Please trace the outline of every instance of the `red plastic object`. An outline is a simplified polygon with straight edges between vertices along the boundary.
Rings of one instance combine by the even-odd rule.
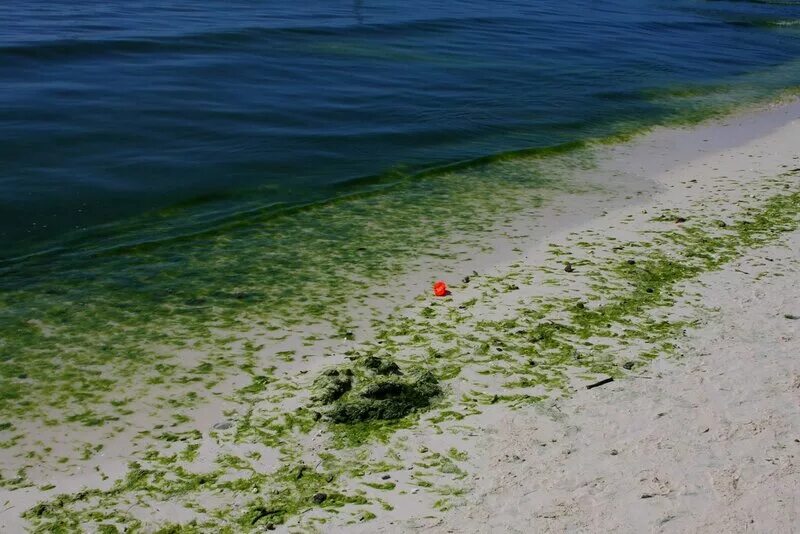
[[[447,286],[445,282],[439,279],[433,286],[433,291],[435,296],[440,297],[446,296],[449,292]]]

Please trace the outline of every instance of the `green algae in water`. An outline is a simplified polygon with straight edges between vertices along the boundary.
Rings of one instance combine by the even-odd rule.
[[[91,406],[108,401],[109,392],[128,391],[130,396],[143,396],[149,380],[153,385],[188,383],[210,376],[219,378],[234,371],[237,359],[232,349],[238,332],[249,332],[265,321],[288,325],[320,321],[348,324],[341,312],[346,304],[369,280],[378,282],[402,273],[409,261],[425,255],[431,243],[441,243],[452,232],[476,235],[477,240],[491,227],[498,214],[535,207],[542,187],[559,188],[554,181],[542,178],[535,170],[534,161],[495,162],[486,167],[401,183],[390,191],[358,196],[330,204],[313,206],[282,217],[259,213],[228,227],[204,234],[166,242],[120,248],[88,258],[73,256],[31,259],[6,268],[0,300],[0,392],[0,413],[24,413],[29,418],[47,407],[65,410],[71,404]],[[205,366],[189,370],[168,358],[187,344],[207,354]],[[169,380],[151,370],[174,363]],[[218,332],[223,329],[235,334],[221,339]],[[181,388],[176,386],[174,396],[181,396]]]
[[[522,150],[410,175],[393,174],[364,189],[324,204],[253,212],[202,232],[161,241],[129,231],[115,243],[87,244],[84,251],[66,251],[4,263],[0,308],[0,414],[42,415],[46,408],[64,410],[70,402],[89,406],[107,402],[109,391],[129,390],[136,396],[146,395],[147,386],[168,383],[149,370],[190,341],[213,357],[211,385],[231,372],[236,363],[218,337],[219,329],[244,332],[261,325],[270,328],[313,321],[348,322],[340,316],[348,301],[366,285],[403,273],[407,266],[456,233],[477,236],[472,242],[476,246],[496,221],[512,212],[528,210],[540,200],[537,188],[559,188],[559,180],[550,178],[546,158],[576,159],[565,167],[582,165],[580,153],[592,141],[580,141],[549,149]],[[677,89],[650,96],[664,101],[659,122],[691,123],[731,110],[734,101],[739,105],[772,96],[781,85],[777,74],[774,88],[759,91],[745,79],[734,81],[722,92],[718,87]],[[650,127],[645,124],[617,124],[597,137],[613,143]],[[737,98],[708,98],[700,104],[672,100],[733,93]],[[178,366],[174,372],[183,375],[188,371]],[[182,389],[176,386],[174,396],[180,396]],[[291,356],[283,351],[276,358]],[[151,374],[142,382],[134,379]]]

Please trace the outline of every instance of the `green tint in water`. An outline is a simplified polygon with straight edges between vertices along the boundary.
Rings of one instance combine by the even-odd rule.
[[[253,216],[221,231],[160,243],[124,248],[82,259],[34,258],[6,272],[0,302],[1,413],[64,417],[82,414],[78,420],[91,425],[114,415],[96,413],[98,403],[146,393],[152,383],[164,386],[220,379],[227,371],[248,359],[237,341],[248,330],[283,330],[293,325],[326,322],[346,326],[349,318],[342,314],[351,298],[404,272],[429,254],[456,259],[447,243],[455,235],[470,236],[469,241],[487,234],[497,220],[511,212],[533,208],[540,200],[540,187],[559,187],[550,178],[541,176],[530,159],[520,159],[404,183],[385,193],[356,196],[338,202],[314,206],[285,217]]]

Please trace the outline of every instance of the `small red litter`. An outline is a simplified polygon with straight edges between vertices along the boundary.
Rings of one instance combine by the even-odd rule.
[[[433,284],[433,291],[435,296],[439,297],[443,297],[449,295],[449,291],[445,282],[441,280],[438,281]]]

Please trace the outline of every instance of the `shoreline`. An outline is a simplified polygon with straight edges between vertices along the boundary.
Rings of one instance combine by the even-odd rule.
[[[549,304],[552,299],[579,298],[610,279],[582,279],[582,272],[593,269],[594,258],[573,256],[575,248],[549,247],[534,242],[541,239],[557,243],[574,239],[571,234],[579,231],[595,237],[598,258],[608,253],[610,236],[616,241],[639,239],[649,231],[666,234],[676,229],[674,221],[652,221],[657,209],[698,210],[689,203],[706,201],[708,205],[730,210],[748,185],[729,175],[730,198],[712,198],[723,168],[751,173],[768,189],[752,193],[764,203],[767,193],[780,193],[784,184],[769,183],[769,179],[789,169],[792,134],[797,136],[800,104],[795,102],[766,111],[746,114],[686,130],[663,128],[627,143],[602,150],[598,165],[581,180],[583,184],[603,183],[618,194],[613,198],[602,192],[571,196],[574,201],[558,205],[558,200],[537,212],[537,220],[523,212],[501,224],[494,235],[506,234],[504,251],[500,240],[494,243],[501,253],[465,251],[470,259],[448,274],[457,281],[477,269],[469,283],[453,283],[453,297],[439,301],[430,300],[426,280],[435,274],[423,268],[411,275],[399,277],[391,294],[364,299],[358,306],[371,310],[363,324],[344,336],[351,339],[327,347],[333,357],[290,364],[282,376],[269,376],[263,384],[309,388],[321,369],[346,364],[349,355],[389,355],[404,368],[422,363],[441,377],[445,400],[406,422],[413,426],[391,428],[387,434],[367,434],[387,439],[387,443],[369,442],[349,449],[367,451],[370,460],[362,462],[347,451],[338,462],[320,457],[337,448],[323,428],[304,437],[295,428],[316,428],[307,411],[299,415],[299,425],[276,421],[267,414],[278,405],[301,409],[307,399],[274,399],[263,387],[248,394],[249,414],[225,415],[226,404],[217,402],[218,411],[202,409],[192,423],[200,433],[156,447],[155,461],[174,454],[188,466],[208,468],[219,453],[254,460],[253,477],[258,470],[273,471],[288,462],[278,454],[269,455],[265,450],[299,446],[302,453],[293,457],[292,464],[316,465],[335,475],[343,513],[336,519],[325,513],[325,506],[308,508],[306,489],[300,490],[301,501],[292,501],[306,527],[315,524],[315,515],[333,521],[328,527],[342,526],[348,519],[378,515],[363,528],[393,528],[388,522],[410,515],[420,517],[462,504],[464,485],[481,461],[467,426],[480,425],[483,434],[492,435],[488,422],[514,407],[531,406],[543,417],[542,405],[570,394],[586,380],[586,373],[600,375],[614,368],[620,381],[626,373],[616,368],[629,362],[611,362],[606,356],[574,365],[549,358],[547,350],[563,348],[558,332],[532,342],[542,349],[538,370],[509,396],[524,395],[522,399],[495,393],[487,399],[472,392],[478,387],[503,392],[503,381],[522,372],[511,353],[519,353],[523,362],[529,359],[517,346],[488,346],[485,353],[463,358],[464,347],[453,341],[478,323],[510,321],[528,306]],[[137,516],[156,518],[156,522],[189,520],[210,514],[189,512],[176,501],[164,508],[164,498],[151,486],[146,501],[158,509],[136,508]],[[109,479],[99,486],[113,491],[112,482],[124,476],[126,459],[142,455],[120,454],[113,461],[104,456],[92,460]],[[312,340],[308,346],[298,334],[252,355],[255,362],[276,352],[318,349],[329,342]],[[4,499],[14,503],[13,509],[30,508],[51,491],[22,488],[12,491],[3,488]],[[232,520],[259,507],[238,493],[227,506]],[[268,495],[278,482],[264,475],[252,480],[253,496]],[[68,475],[54,493],[78,491],[89,475]],[[283,427],[271,435],[242,433],[245,419],[249,428],[266,423]],[[577,285],[561,285],[563,262],[574,262]],[[254,525],[296,521],[287,504],[285,517],[258,516]],[[464,341],[475,351],[499,334],[493,330]],[[625,351],[646,351],[649,340],[637,334]],[[390,474],[389,483],[376,476],[349,478],[340,474],[355,471]],[[249,387],[246,376],[234,376],[227,388],[230,392]],[[38,519],[56,519],[65,509],[45,509]],[[519,329],[543,323],[546,319],[537,315]],[[679,314],[686,320],[695,313],[687,303]],[[593,346],[605,345],[596,339],[609,332],[592,331]],[[203,508],[213,506],[215,499],[202,495]],[[759,158],[742,155],[742,151],[758,149]],[[697,185],[682,179],[688,172],[697,177]],[[2,459],[4,466],[14,462],[5,449]],[[193,457],[178,449],[182,444],[193,448]],[[428,443],[423,453],[408,443]],[[634,371],[647,368],[631,357]],[[389,318],[375,324],[376,310]],[[414,470],[396,468],[400,465],[425,465]],[[460,307],[473,300],[467,313],[460,313]],[[671,343],[672,330],[658,343]],[[139,426],[144,429],[153,424],[144,417]],[[23,524],[3,517],[6,526]],[[160,464],[168,471],[174,469],[174,462]],[[413,300],[423,286],[425,297]],[[412,303],[393,310],[398,301]],[[563,322],[565,311],[553,309]],[[103,502],[103,495],[92,495],[88,497]],[[227,428],[213,428],[221,423],[231,423]],[[495,359],[507,366],[495,368]],[[246,455],[258,451],[259,459]],[[430,421],[447,413],[439,422]]]

